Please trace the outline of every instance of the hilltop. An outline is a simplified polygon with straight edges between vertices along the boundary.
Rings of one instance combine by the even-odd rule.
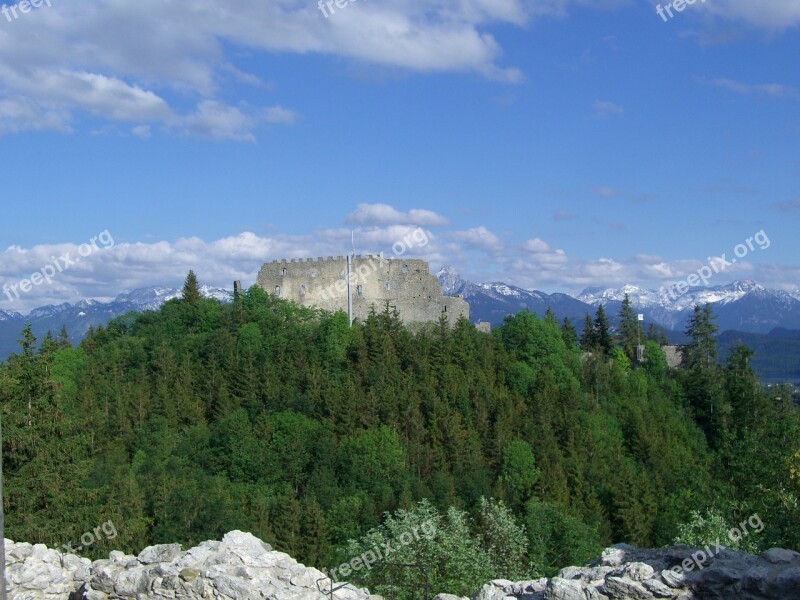
[[[368,544],[375,531],[421,513],[436,511],[450,540],[465,540],[470,574],[458,575],[461,589],[494,577],[550,576],[566,564],[583,564],[613,542],[642,546],[667,545],[682,535],[697,540],[710,522],[718,529],[758,513],[767,527],[747,540],[754,550],[798,546],[796,439],[800,438],[800,414],[781,389],[762,390],[748,365],[748,352],[738,347],[724,367],[702,358],[714,348],[699,322],[684,370],[669,372],[657,342],[649,341],[644,365],[632,365],[623,340],[616,341],[599,321],[597,342],[588,358],[572,333],[553,319],[520,312],[490,334],[478,332],[466,319],[409,330],[390,312],[377,313],[349,328],[346,315],[322,313],[283,302],[254,287],[228,304],[195,295],[168,301],[157,311],[125,315],[94,331],[76,348],[60,338],[40,343],[26,330],[23,352],[0,366],[0,398],[4,413],[7,536],[60,546],[109,520],[117,526],[114,547],[130,553],[158,543],[196,544],[235,529],[246,530],[309,565],[330,568],[346,558],[350,542]],[[492,554],[493,521],[514,532],[514,562],[495,564],[482,558]],[[111,551],[111,540],[97,539],[86,551],[95,558]]]

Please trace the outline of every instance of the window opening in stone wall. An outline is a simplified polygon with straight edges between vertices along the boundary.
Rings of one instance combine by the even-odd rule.
[[[306,294],[306,287],[305,285],[301,285],[300,288],[300,294],[301,296],[305,296]]]
[[[282,274],[283,276],[287,276],[288,274],[288,269],[284,267],[282,270]]]
[[[360,297],[364,296],[363,295],[363,287],[362,285],[358,285],[357,288],[357,295]]]
[[[278,286],[275,286],[275,294],[276,296],[280,296],[281,292],[281,288],[278,284]]]

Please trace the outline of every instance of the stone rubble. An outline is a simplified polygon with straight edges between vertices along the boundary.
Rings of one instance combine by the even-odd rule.
[[[306,567],[248,533],[234,531],[225,535],[221,541],[207,541],[184,552],[177,543],[147,547],[135,557],[114,550],[107,559],[91,562],[87,559],[49,549],[44,546],[5,541],[6,548],[9,600],[41,600],[48,599],[81,600],[138,600],[178,598],[188,600],[329,600],[330,580],[322,571]],[[365,590],[349,585],[334,584],[334,600],[378,600]]]
[[[620,544],[605,550],[600,559],[585,567],[569,567],[561,570],[556,577],[518,582],[496,580],[484,585],[471,600],[755,600],[800,600],[800,553],[781,549],[771,549],[757,557],[723,548],[714,556],[707,556],[703,568],[683,569],[682,564],[699,550],[686,546],[648,550]]]
[[[248,533],[233,530],[220,541],[208,541],[183,552],[178,544],[151,545],[134,557],[114,550],[106,560],[93,561],[38,545],[5,540],[7,580],[10,600],[165,600],[330,600],[330,580],[322,571],[306,567]],[[605,550],[600,559],[584,567],[566,567],[556,577],[516,582],[498,579],[485,584],[470,600],[800,600],[800,552],[772,548],[757,557],[723,548],[707,559],[702,569],[685,570],[680,566],[698,550],[685,546],[648,550],[620,544]],[[334,584],[333,600],[381,600],[367,591],[348,584]],[[469,600],[441,592],[434,600]]]

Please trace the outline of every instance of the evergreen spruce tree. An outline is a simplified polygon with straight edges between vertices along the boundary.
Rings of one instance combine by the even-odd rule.
[[[201,297],[197,278],[194,272],[190,270],[187,276],[183,287],[182,296],[183,301],[191,305],[196,305]]]
[[[20,357],[21,389],[26,408],[26,423],[29,428],[33,422],[33,403],[38,398],[40,390],[42,386],[42,378],[39,373],[41,364],[36,357],[36,346],[37,338],[32,334],[32,325],[28,322],[24,328],[22,333],[22,337],[18,342],[22,350]]]
[[[610,325],[604,309],[602,305],[599,304],[594,322],[594,336],[595,345],[607,356],[609,355],[613,346],[613,341],[610,332]]]
[[[578,347],[578,338],[577,333],[571,321],[568,317],[565,316],[561,327],[562,337],[567,348],[571,350]]]
[[[72,346],[65,324],[63,324],[60,331],[57,339],[57,343],[58,347],[62,349],[67,348],[71,348]]]
[[[580,347],[585,351],[590,351],[596,346],[596,338],[594,325],[590,316],[586,313],[584,321],[583,328],[580,340]]]
[[[718,328],[713,322],[714,317],[710,304],[707,304],[703,307],[696,305],[685,332],[690,341],[684,353],[685,366],[691,369],[696,367],[711,368],[717,364],[717,346],[715,338]]]
[[[686,395],[694,411],[697,420],[703,430],[710,445],[716,449],[722,441],[725,433],[729,407],[723,396],[720,383],[722,379],[717,361],[717,347],[714,335],[718,330],[713,321],[714,317],[710,305],[706,303],[704,307],[696,306],[685,332],[690,341],[684,352],[684,360],[686,383]]]
[[[634,310],[628,294],[626,293],[619,312],[620,322],[617,338],[622,349],[633,364],[637,359],[636,348],[642,337],[641,327],[638,320],[638,315]]]
[[[661,345],[669,345],[669,341],[663,328],[658,326],[654,323],[651,323],[648,328],[646,339],[649,341],[654,341]]]

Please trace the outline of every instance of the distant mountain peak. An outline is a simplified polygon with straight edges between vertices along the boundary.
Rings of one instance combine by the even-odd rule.
[[[454,267],[447,265],[439,270],[436,274],[444,295],[451,296],[462,294],[469,283],[461,277]]]
[[[633,285],[627,284],[620,288],[605,288],[597,287],[587,288],[576,298],[592,306],[604,305],[610,302],[622,302],[627,294],[633,306],[651,306],[659,303],[659,293],[654,291],[643,288]]]
[[[0,309],[0,322],[11,320],[21,320],[24,316],[17,312],[8,312]]]

